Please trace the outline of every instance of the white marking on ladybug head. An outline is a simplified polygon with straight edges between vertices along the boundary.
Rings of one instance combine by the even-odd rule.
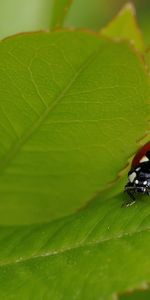
[[[147,181],[146,179],[143,183],[143,185],[147,185]]]
[[[135,183],[136,184],[140,183],[139,182],[136,178]]]
[[[138,167],[138,169],[137,167],[135,171],[139,172],[138,171],[142,168],[140,167]]]
[[[149,158],[147,156],[143,156],[140,161],[140,163],[149,161]]]
[[[136,177],[136,172],[132,172],[129,176],[129,181],[132,183]]]

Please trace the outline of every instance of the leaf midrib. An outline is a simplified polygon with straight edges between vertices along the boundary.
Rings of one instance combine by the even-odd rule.
[[[65,96],[76,80],[83,71],[96,59],[97,55],[101,49],[100,45],[91,55],[89,55],[87,59],[81,64],[79,69],[67,84],[61,92],[56,98],[51,105],[46,108],[43,113],[22,136],[19,140],[18,143],[16,143],[12,145],[7,153],[2,159],[0,163],[0,175],[2,174],[4,170],[8,167],[9,163],[14,159],[21,149],[21,148],[36,131],[38,129],[48,116],[50,112],[52,112],[57,105]]]
[[[103,244],[112,241],[120,240],[121,239],[128,236],[131,237],[135,235],[140,234],[144,232],[150,231],[150,227],[148,227],[142,230],[138,230],[133,232],[127,233],[129,232],[124,232],[124,233],[117,236],[117,235],[113,237],[109,238],[102,239],[100,240],[83,243],[84,242],[77,243],[76,245],[60,249],[38,254],[39,255],[34,255],[30,257],[17,259],[13,261],[7,261],[3,263],[0,260],[0,268],[4,267],[5,266],[16,265],[14,264],[23,263],[32,260],[48,257],[52,256],[59,255],[63,254],[67,252],[82,248],[85,248],[89,246],[93,246]]]

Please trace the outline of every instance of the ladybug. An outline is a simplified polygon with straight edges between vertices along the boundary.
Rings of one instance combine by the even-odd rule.
[[[131,166],[131,169],[128,174],[128,182],[125,186],[124,191],[129,195],[131,200],[127,205],[128,206],[134,204],[136,200],[136,195],[141,194],[145,194],[150,196],[150,142],[148,142],[139,150],[133,159]]]

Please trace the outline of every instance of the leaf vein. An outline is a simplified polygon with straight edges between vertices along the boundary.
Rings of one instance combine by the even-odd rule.
[[[0,262],[0,268],[5,267],[3,266],[13,265],[19,263],[23,263],[31,260],[58,255],[64,254],[64,253],[78,249],[101,244],[113,241],[119,240],[127,236],[131,237],[135,235],[136,234],[140,234],[147,231],[150,231],[150,227],[148,227],[142,230],[131,232],[129,233],[125,232],[119,235],[95,241],[94,240],[90,242],[83,243],[83,241],[73,246],[68,247],[48,252],[42,253],[25,258],[21,257],[13,261],[10,261]]]
[[[32,135],[33,135],[40,126],[44,120],[48,117],[49,114],[65,96],[67,92],[71,87],[79,76],[96,58],[100,51],[101,47],[98,47],[83,63],[80,67],[76,73],[64,88],[60,94],[56,98],[51,105],[47,107],[41,115],[36,121],[22,136],[19,140],[18,143],[13,144],[10,148],[6,155],[5,155],[1,161],[1,167],[0,172],[2,175],[2,172],[6,169],[9,164],[14,158],[20,150],[21,148],[26,142],[30,137]]]

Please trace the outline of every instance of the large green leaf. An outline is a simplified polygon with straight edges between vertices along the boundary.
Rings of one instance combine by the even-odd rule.
[[[0,39],[1,39],[10,35],[22,32],[40,30],[49,28],[50,17],[51,5],[52,0],[15,0],[9,1],[11,0],[0,0]]]
[[[82,212],[48,224],[22,227],[8,227],[0,229],[0,244],[1,248],[0,257],[0,298],[5,300],[14,299],[28,299],[32,298],[37,300],[46,299],[44,300],[52,299],[56,300],[63,299],[85,299],[89,300],[106,299],[114,299],[115,294],[120,294],[126,291],[135,289],[145,287],[150,280],[150,198],[142,198],[136,205],[129,208],[121,207],[123,199],[123,195],[121,194],[111,199],[107,198],[100,199]]]
[[[144,44],[141,32],[136,21],[135,10],[134,6],[128,2],[121,10],[114,20],[111,21],[106,27],[101,30],[101,34],[105,35],[104,36],[113,38],[116,40],[127,40],[131,42],[135,47],[141,51],[145,50],[144,49]]]
[[[143,66],[139,59],[128,45],[110,42],[93,35],[82,32],[57,32],[52,34],[40,33],[32,35],[23,35],[3,41],[0,45],[0,139],[0,220],[1,224],[24,223],[38,222],[53,219],[73,212],[92,198],[100,190],[106,187],[106,184],[115,179],[118,173],[126,164],[127,160],[137,148],[137,141],[145,132],[147,128],[147,121],[149,114],[149,104],[148,100],[150,92],[148,79]]]

